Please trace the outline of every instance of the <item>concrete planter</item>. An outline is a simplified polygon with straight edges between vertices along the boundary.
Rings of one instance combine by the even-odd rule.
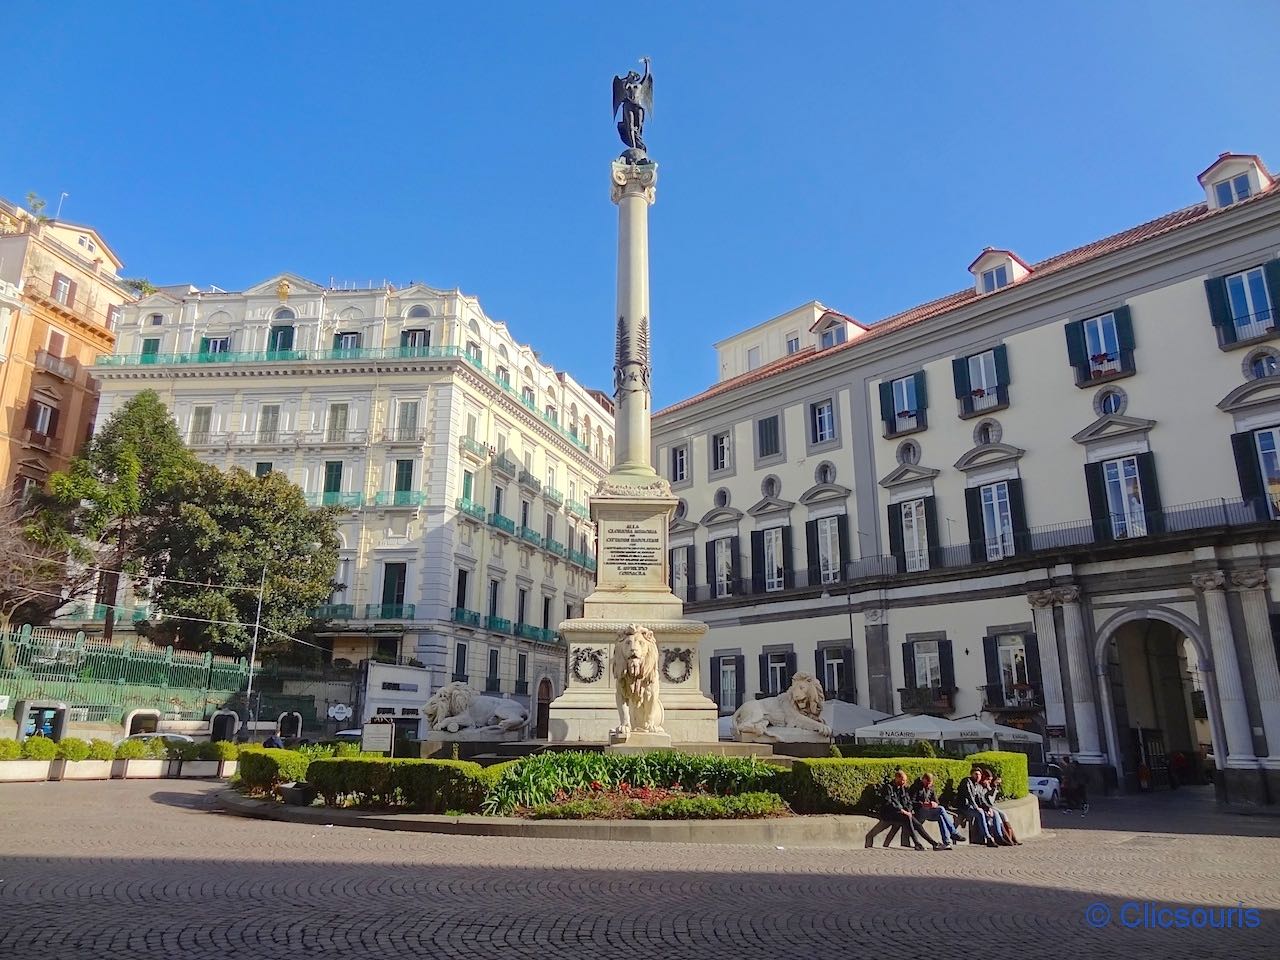
[[[168,775],[171,761],[158,759],[132,759],[114,761],[113,777],[129,779],[142,778],[161,778]]]
[[[220,761],[221,766],[219,770],[218,776],[222,778],[229,778],[237,774],[238,766],[238,761],[234,760],[228,760],[226,761]]]
[[[114,761],[110,760],[92,760],[70,761],[54,761],[55,770],[51,771],[50,779],[73,780],[106,780],[111,778]]]
[[[41,782],[49,779],[51,765],[55,761],[18,760],[0,761],[0,782]]]
[[[215,778],[220,776],[220,768],[221,762],[217,760],[184,760],[179,763],[177,772],[178,778]]]

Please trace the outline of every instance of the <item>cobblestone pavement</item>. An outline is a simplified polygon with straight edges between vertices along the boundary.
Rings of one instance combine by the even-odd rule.
[[[1198,957],[1275,958],[1280,927],[1280,819],[1219,815],[1202,793],[1101,801],[1087,817],[1044,811],[1046,836],[1014,849],[916,853],[897,849],[819,850],[454,837],[244,820],[212,811],[213,784],[174,781],[0,785],[0,958],[289,958],[399,956],[490,958],[821,958],[866,956],[1052,958]],[[1258,910],[1259,928],[1130,930],[1121,925],[1126,900],[1168,907],[1228,907],[1240,901]],[[1112,911],[1112,922],[1095,930],[1084,917],[1095,902]]]

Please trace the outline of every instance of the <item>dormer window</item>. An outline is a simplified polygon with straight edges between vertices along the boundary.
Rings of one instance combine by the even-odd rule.
[[[1248,174],[1241,174],[1231,179],[1219,181],[1214,185],[1218,206],[1228,206],[1233,203],[1247,198],[1251,194]]]
[[[846,342],[847,338],[847,332],[843,325],[833,325],[822,331],[820,337],[820,346],[825,349]]]
[[[1239,202],[1268,189],[1272,182],[1271,176],[1258,155],[1223,153],[1205,170],[1197,177],[1206,194],[1206,199],[1209,209],[1219,209]]]
[[[1008,267],[1002,264],[995,268],[984,271],[981,276],[982,289],[984,293],[988,293],[1007,285],[1009,281]]]
[[[1006,286],[1016,283],[1031,272],[1030,266],[1009,250],[987,247],[969,266],[969,270],[975,279],[975,292],[980,295],[990,294]]]
[[[820,349],[825,349],[841,345],[864,332],[865,328],[849,317],[828,309],[809,328],[810,333],[816,335]],[[797,351],[799,347],[798,338],[794,333],[788,337],[795,337]],[[790,342],[787,349],[790,350]]]

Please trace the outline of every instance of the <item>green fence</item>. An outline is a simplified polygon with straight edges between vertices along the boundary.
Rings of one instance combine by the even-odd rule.
[[[171,647],[158,647],[132,637],[122,637],[118,643],[86,637],[84,633],[54,628],[25,626],[0,632],[0,695],[8,695],[10,700],[43,699],[65,702],[82,722],[121,722],[125,713],[135,709],[156,709],[166,716],[200,721],[239,696],[248,681],[248,660],[175,650]]]

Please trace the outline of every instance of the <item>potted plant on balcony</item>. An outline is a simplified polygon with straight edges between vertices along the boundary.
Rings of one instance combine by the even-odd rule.
[[[49,779],[51,765],[57,754],[57,746],[51,739],[41,736],[33,736],[20,743],[14,740],[0,740],[0,782],[39,782]]]
[[[115,752],[115,746],[106,740],[95,739],[88,743],[77,738],[67,737],[58,743],[59,758],[52,766],[50,779],[61,780],[105,780],[111,778]]]

